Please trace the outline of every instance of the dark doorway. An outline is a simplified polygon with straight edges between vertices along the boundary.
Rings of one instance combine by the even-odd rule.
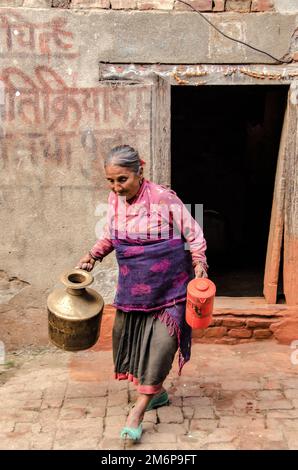
[[[171,156],[172,160],[171,185],[183,202],[189,204],[204,204],[204,218],[203,227],[208,246],[207,252],[209,268],[209,276],[217,284],[217,294],[223,296],[263,296],[263,280],[275,177],[280,137],[286,104],[288,87],[284,86],[267,86],[173,86],[171,100]],[[277,294],[282,295],[282,284]]]

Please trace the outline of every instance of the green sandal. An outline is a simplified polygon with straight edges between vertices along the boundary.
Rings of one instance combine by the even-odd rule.
[[[142,424],[141,424],[136,428],[124,427],[121,432],[120,435],[121,438],[124,439],[128,438],[134,441],[139,441],[142,435]]]
[[[145,411],[149,411],[153,409],[155,409],[162,406],[170,404],[169,403],[169,399],[168,395],[166,391],[163,392],[163,393],[157,396],[152,398],[147,407]]]

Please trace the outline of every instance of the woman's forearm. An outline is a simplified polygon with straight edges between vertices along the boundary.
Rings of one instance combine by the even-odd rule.
[[[115,249],[114,248],[114,247],[111,240],[106,238],[104,239],[99,239],[90,250],[90,255],[91,255],[93,259],[102,261],[101,260]]]

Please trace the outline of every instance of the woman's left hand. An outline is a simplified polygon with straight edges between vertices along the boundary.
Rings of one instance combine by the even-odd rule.
[[[198,278],[208,278],[208,275],[206,271],[203,266],[199,263],[195,266],[194,271],[195,269],[195,277]]]

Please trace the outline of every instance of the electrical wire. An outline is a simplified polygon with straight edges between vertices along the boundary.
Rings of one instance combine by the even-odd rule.
[[[228,35],[222,31],[203,15],[200,11],[195,8],[190,4],[183,0],[175,0],[177,1],[188,6],[194,11],[200,15],[204,20],[218,32],[224,36],[226,38],[230,40],[241,44],[251,49],[266,55],[267,56],[279,63],[289,63],[292,61],[291,59],[286,61],[282,59],[279,59],[275,57],[269,53],[255,47],[243,41],[234,38]]]

